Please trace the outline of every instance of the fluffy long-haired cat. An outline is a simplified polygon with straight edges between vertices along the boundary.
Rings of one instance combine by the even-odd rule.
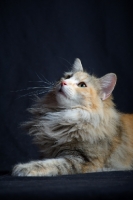
[[[52,90],[47,93],[43,98],[37,100],[37,102],[33,107],[29,109],[33,116],[32,120],[25,124],[29,131],[29,134],[33,136],[34,142],[38,144],[44,159],[29,162],[29,163],[16,165],[13,170],[13,175],[22,176],[52,176],[68,174],[83,173],[113,170],[129,170],[133,169],[133,114],[124,114],[120,113],[115,109],[111,94],[116,84],[116,74],[110,73],[100,78],[94,77],[83,71],[83,68],[80,60],[76,59],[70,72],[64,74],[60,81],[56,83]]]

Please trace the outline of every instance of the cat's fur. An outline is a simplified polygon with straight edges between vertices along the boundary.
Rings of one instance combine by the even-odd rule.
[[[13,175],[22,176],[53,176],[57,175],[81,173],[94,172],[110,170],[129,170],[133,169],[133,114],[123,114],[118,112],[115,108],[111,95],[116,83],[116,75],[112,73],[106,75],[99,79],[83,71],[82,65],[79,59],[76,59],[71,72],[65,74],[63,78],[59,81],[47,95],[37,101],[36,105],[29,109],[33,116],[32,120],[26,123],[30,135],[32,135],[35,143],[39,145],[43,158],[42,160],[29,162],[29,163],[16,165],[13,170]]]

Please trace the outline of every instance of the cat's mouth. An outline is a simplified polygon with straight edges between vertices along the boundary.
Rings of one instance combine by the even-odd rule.
[[[66,98],[67,97],[63,91],[61,87],[59,90],[59,93],[65,97]]]

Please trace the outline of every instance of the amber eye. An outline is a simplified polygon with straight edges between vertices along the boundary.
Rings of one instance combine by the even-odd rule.
[[[87,87],[85,83],[83,82],[81,82],[77,85],[80,87]]]

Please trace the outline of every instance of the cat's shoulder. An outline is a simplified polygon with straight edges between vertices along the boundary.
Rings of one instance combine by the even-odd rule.
[[[126,123],[128,123],[132,122],[133,125],[133,112],[132,114],[128,114],[122,113],[121,116],[122,121]]]
[[[133,114],[121,114],[121,122],[124,132],[125,132],[132,136],[133,138]]]

